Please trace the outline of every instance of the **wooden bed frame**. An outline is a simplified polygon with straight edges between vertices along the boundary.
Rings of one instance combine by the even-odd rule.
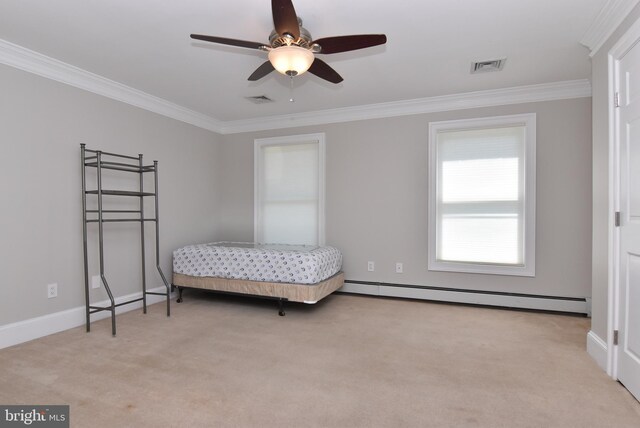
[[[284,303],[288,301],[310,304],[314,304],[343,286],[345,274],[341,271],[331,277],[319,283],[310,285],[304,284],[287,283],[265,282],[214,277],[199,277],[175,273],[173,275],[172,285],[178,288],[179,295],[176,303],[182,302],[182,293],[184,288],[190,288],[207,290],[226,293],[239,294],[278,300],[279,304],[279,316],[285,316]]]

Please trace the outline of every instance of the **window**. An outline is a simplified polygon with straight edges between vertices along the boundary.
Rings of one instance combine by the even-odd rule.
[[[324,245],[324,177],[325,147],[324,134],[304,135],[259,139],[255,140],[254,153],[254,238],[256,242],[315,245]]]
[[[536,119],[535,114],[520,115],[430,123],[429,147],[429,270],[529,276],[535,276],[535,139]]]

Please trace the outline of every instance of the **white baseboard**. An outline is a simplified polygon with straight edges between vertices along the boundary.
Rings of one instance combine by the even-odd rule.
[[[351,283],[345,283],[338,291],[358,294],[362,294],[378,296],[380,295],[380,287],[374,285]]]
[[[592,331],[587,334],[587,351],[590,356],[594,359],[600,368],[606,372],[607,370],[607,362],[608,358],[607,347],[607,343],[601,338]]]
[[[360,294],[428,300],[459,303],[506,307],[524,309],[529,309],[587,314],[588,310],[586,300],[568,300],[560,298],[553,298],[517,295],[478,293],[465,290],[447,290],[370,284],[346,283],[339,291]]]
[[[62,331],[83,325],[85,324],[85,306],[83,306],[18,322],[0,326],[0,349],[15,345]],[[137,309],[142,307],[142,301],[132,303],[115,308],[117,313],[122,313]],[[142,293],[138,292],[129,295],[116,298],[116,304],[126,301],[142,297]],[[147,295],[147,302],[148,305],[164,301],[167,297],[154,295]],[[110,311],[104,311],[92,314],[91,319],[93,321],[106,318],[110,316]],[[100,302],[92,303],[92,306],[106,306],[111,303],[107,300]],[[164,287],[160,287],[153,289],[148,289],[149,292],[163,292],[167,289]]]

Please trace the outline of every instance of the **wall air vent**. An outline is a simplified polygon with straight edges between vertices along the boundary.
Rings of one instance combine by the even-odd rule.
[[[274,102],[274,100],[269,98],[265,95],[261,95],[257,96],[249,96],[244,98],[255,104],[262,104]]]
[[[488,72],[497,71],[501,71],[503,68],[507,58],[503,58],[499,59],[474,62],[471,65],[471,74]]]

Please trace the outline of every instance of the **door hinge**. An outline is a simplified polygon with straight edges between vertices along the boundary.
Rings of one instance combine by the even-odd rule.
[[[618,211],[616,211],[615,214],[615,225],[616,227],[620,227],[621,223],[621,213]]]
[[[615,92],[614,97],[614,107],[618,108],[620,107],[619,98],[619,93],[617,92]]]
[[[616,346],[618,345],[619,330],[614,330],[613,335],[613,345]]]

